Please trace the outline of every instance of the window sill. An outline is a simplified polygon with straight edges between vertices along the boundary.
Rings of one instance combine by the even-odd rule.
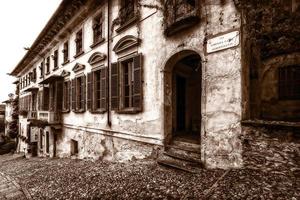
[[[94,110],[90,111],[90,113],[95,114],[102,114],[106,112],[106,109],[103,109],[99,110]]]
[[[95,42],[91,45],[90,44],[90,48],[92,48],[92,49],[98,46],[104,42],[105,40],[105,38],[101,38],[100,40]]]
[[[63,62],[62,65],[65,65],[69,63],[71,61],[67,60]]]
[[[74,58],[78,58],[80,56],[84,54],[84,51],[80,51],[82,52],[78,52],[75,56],[74,54]]]
[[[63,110],[61,111],[64,115],[65,114],[70,112],[69,108],[68,110]]]
[[[86,111],[83,109],[79,109],[81,110],[73,110],[74,113],[84,113]]]
[[[54,69],[53,67],[53,71],[55,71],[59,69],[59,67],[55,67]]]
[[[138,18],[138,17],[136,14],[135,16],[128,20],[124,23],[120,25],[120,27],[116,29],[116,32],[119,33],[125,30],[130,26],[135,23],[137,22]]]
[[[125,109],[117,110],[116,113],[123,114],[136,114],[142,111],[141,109],[135,108],[123,108]]]
[[[49,72],[48,72],[44,75],[49,75],[51,73]]]

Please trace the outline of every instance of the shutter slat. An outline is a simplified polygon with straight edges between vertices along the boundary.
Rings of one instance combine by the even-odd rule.
[[[71,97],[72,101],[72,110],[75,111],[76,109],[76,79],[73,79],[71,83],[71,95],[72,99]]]
[[[119,108],[119,67],[118,63],[112,63],[111,66],[111,109],[114,110],[118,110]]]
[[[48,111],[49,109],[49,88],[48,87],[44,87],[43,92],[43,109],[44,111]]]
[[[92,95],[93,89],[93,73],[91,72],[87,74],[87,109],[90,111],[92,111],[93,99]]]
[[[138,56],[134,57],[134,69],[133,76],[134,74],[133,91],[133,106],[136,110],[141,111],[142,109],[142,72],[142,56],[140,53]]]

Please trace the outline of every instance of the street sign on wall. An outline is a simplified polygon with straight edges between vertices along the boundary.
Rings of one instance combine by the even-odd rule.
[[[230,48],[234,47],[239,45],[239,31],[235,30],[237,31],[232,31],[224,34],[213,37],[207,40],[207,44],[206,49],[207,54]]]

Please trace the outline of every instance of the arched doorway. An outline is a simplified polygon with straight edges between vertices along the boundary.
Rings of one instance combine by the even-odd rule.
[[[193,143],[200,143],[201,123],[201,84],[202,80],[201,59],[198,53],[189,50],[185,50],[174,55],[170,58],[165,67],[164,82],[164,126],[166,142],[168,144],[175,140],[182,140]]]

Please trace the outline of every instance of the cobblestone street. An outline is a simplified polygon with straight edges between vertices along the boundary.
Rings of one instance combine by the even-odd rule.
[[[0,188],[1,199],[59,199],[219,199],[290,199],[295,200],[300,198],[299,183],[299,179],[294,172],[274,168],[273,171],[268,172],[263,170],[249,169],[233,169],[229,170],[209,169],[202,169],[199,173],[195,174],[188,173],[160,166],[154,161],[150,160],[144,160],[121,163],[98,161],[92,161],[68,159],[33,158],[27,159],[20,157],[5,156],[0,156],[1,187]]]
[[[14,199],[12,200],[19,199],[27,199],[22,189],[18,183],[8,176],[0,172],[0,199]]]

